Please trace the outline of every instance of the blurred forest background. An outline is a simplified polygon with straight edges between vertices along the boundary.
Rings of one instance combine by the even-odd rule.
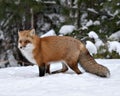
[[[64,35],[68,35],[78,39],[82,40],[85,44],[87,40],[91,41],[91,42],[95,43],[95,38],[89,38],[88,33],[92,31],[96,33],[99,36],[100,40],[106,44],[110,36],[114,33],[118,33],[120,34],[120,0],[0,0],[0,60],[1,64],[0,67],[15,66],[17,65],[14,63],[18,63],[21,65],[33,65],[30,63],[22,56],[17,47],[18,34],[18,30],[21,30],[35,28],[37,34],[40,36],[45,33],[52,29],[55,30],[55,31],[57,35],[61,34],[59,32],[60,28],[64,25],[71,25],[75,26],[75,30],[72,32],[68,34],[64,34]],[[109,52],[105,44],[104,46],[99,47],[97,54],[92,55],[96,58],[120,58],[120,54],[115,51]],[[116,41],[119,43],[120,39],[120,35],[117,35],[119,37],[115,38],[110,39]],[[105,51],[100,52],[101,49]]]

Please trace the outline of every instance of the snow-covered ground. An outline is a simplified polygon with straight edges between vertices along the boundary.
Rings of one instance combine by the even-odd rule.
[[[109,68],[111,73],[111,77],[109,78],[103,78],[84,72],[80,75],[75,74],[72,70],[67,70],[69,71],[65,73],[61,73],[52,75],[46,74],[46,76],[42,77],[38,77],[38,69],[36,65],[35,66],[21,67],[12,67],[0,69],[0,96],[120,96],[120,59],[108,59],[110,60],[104,59],[96,59],[99,63],[104,65],[108,67]],[[56,69],[61,67],[60,63],[57,65],[52,65],[51,70],[56,70]]]

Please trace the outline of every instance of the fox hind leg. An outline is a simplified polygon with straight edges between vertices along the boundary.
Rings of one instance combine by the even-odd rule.
[[[68,64],[71,69],[76,73],[78,74],[82,74],[83,73],[79,70],[78,65],[77,63],[71,63],[73,64]]]
[[[68,68],[65,63],[62,63],[62,69],[51,72],[52,74],[61,73],[62,72],[63,73],[67,71],[68,69]]]
[[[48,65],[46,65],[46,73],[50,74],[50,64]]]

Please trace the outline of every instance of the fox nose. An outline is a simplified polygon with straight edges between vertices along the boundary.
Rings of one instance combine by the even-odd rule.
[[[22,47],[19,48],[22,49]]]
[[[20,46],[20,49],[27,47],[25,46]]]

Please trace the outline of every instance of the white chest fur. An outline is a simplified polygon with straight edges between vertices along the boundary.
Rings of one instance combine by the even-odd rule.
[[[22,53],[26,58],[28,61],[34,64],[37,64],[35,58],[34,60],[33,52],[34,46],[31,44],[27,44],[27,46],[26,47],[21,49],[19,48]]]

